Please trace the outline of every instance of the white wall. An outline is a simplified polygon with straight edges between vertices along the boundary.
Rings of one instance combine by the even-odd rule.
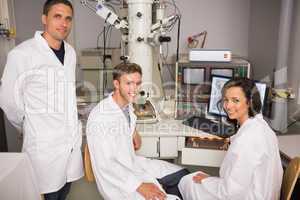
[[[98,35],[102,30],[104,26],[104,20],[98,16],[86,7],[85,7],[80,4],[80,0],[73,0],[74,3],[73,3],[75,11],[74,21],[75,31],[76,43],[75,41],[76,49],[79,50],[86,48],[96,48],[97,46],[97,37]],[[120,45],[120,35],[119,31],[113,28],[112,33],[111,43],[107,44],[111,47],[119,47]],[[99,46],[103,46],[103,40],[100,40],[99,45]]]
[[[280,12],[281,0],[251,0],[250,16],[249,27],[249,60],[252,66],[253,72],[253,77],[258,80],[263,79],[267,77],[271,80],[273,79],[273,71],[276,65],[277,52],[278,34]]]
[[[187,37],[202,31],[207,30],[208,34],[205,47],[210,48],[228,48],[232,49],[233,53],[248,57],[248,28],[250,5],[250,0],[183,0],[176,0],[178,6],[182,13],[181,36],[180,44],[182,52],[187,52]],[[175,49],[176,42],[175,41],[175,36],[174,39],[170,49]],[[172,35],[176,36],[176,30]]]
[[[229,48],[233,50],[233,53],[248,57],[248,26],[250,6],[250,0],[184,0],[176,0],[178,6],[182,13],[181,34],[180,46],[183,51],[187,52],[186,43],[187,37],[204,30],[208,31],[206,47],[211,48]],[[80,4],[80,0],[73,0],[75,12],[74,21],[76,42],[75,45],[78,50],[85,48],[97,47],[97,35],[103,30],[103,20],[94,13]],[[16,19],[17,29],[17,43],[18,43],[33,36],[35,30],[42,29],[41,19],[42,7],[44,0],[15,0]],[[119,46],[120,40],[118,29],[113,31],[110,45],[113,47]],[[176,38],[177,30],[176,29],[171,33],[173,41],[169,46],[170,54],[175,53],[176,47]]]
[[[206,47],[211,48],[228,48],[232,49],[234,53],[244,56],[248,56],[248,27],[250,4],[250,0],[228,0],[224,1],[216,0],[176,0],[178,6],[181,11],[182,16],[180,48],[183,52],[187,52],[186,41],[188,36],[207,30],[208,32]],[[95,14],[80,5],[79,0],[75,0],[74,4],[75,10],[75,19],[76,45],[77,49],[96,47],[97,36],[103,27],[103,20]],[[172,42],[169,46],[170,55],[171,54],[176,52],[176,38],[177,32],[176,27],[171,34],[172,38]],[[114,30],[111,45],[114,47],[119,46],[120,37],[118,31]]]
[[[16,27],[16,44],[18,44],[23,41],[27,39],[32,38],[36,30],[42,30],[43,28],[41,21],[42,9],[43,5],[45,1],[43,0],[14,0],[15,4]]]

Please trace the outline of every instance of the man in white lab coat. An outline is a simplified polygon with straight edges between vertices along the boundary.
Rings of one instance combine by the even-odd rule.
[[[235,120],[239,126],[238,132],[230,139],[231,143],[220,168],[220,177],[216,177],[210,176],[202,172],[198,172],[183,177],[179,185],[180,190],[185,200],[279,200],[283,171],[280,158],[277,138],[275,134],[264,119],[261,113],[262,105],[260,99],[260,95],[255,85],[254,81],[244,78],[235,78],[225,84],[222,91],[224,109],[231,120]]]
[[[73,15],[73,8],[71,4],[68,0],[47,0],[44,5],[42,20],[44,27],[44,32],[36,32],[34,38],[28,40],[15,47],[8,55],[7,61],[1,81],[0,94],[0,104],[10,122],[23,133],[24,138],[22,151],[28,154],[36,174],[41,194],[45,194],[44,196],[46,200],[59,199],[65,199],[70,187],[71,182],[83,177],[83,172],[81,150],[81,129],[77,114],[75,87],[75,75],[76,57],[74,49],[67,43],[63,40],[68,36],[71,28]]]
[[[166,199],[175,199],[170,195],[166,195],[166,193],[180,196],[177,185],[183,175],[188,174],[187,170],[175,165],[164,161],[147,159],[136,155],[135,151],[140,144],[140,138],[135,128],[136,124],[136,117],[133,111],[132,103],[137,95],[141,82],[142,71],[139,65],[132,63],[122,63],[114,68],[113,79],[114,90],[111,95],[100,102],[91,112],[87,124],[87,137],[93,171],[96,178],[97,186],[103,197],[107,200],[146,200],[155,199],[159,200]]]

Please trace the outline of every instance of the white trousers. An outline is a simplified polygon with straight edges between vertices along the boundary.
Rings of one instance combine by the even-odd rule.
[[[200,172],[196,172],[191,174],[190,174],[183,177],[179,183],[179,187],[178,185],[181,194],[183,198],[183,200],[216,200],[216,198],[209,193],[208,192],[201,184],[202,183],[195,183],[193,180],[193,176]]]

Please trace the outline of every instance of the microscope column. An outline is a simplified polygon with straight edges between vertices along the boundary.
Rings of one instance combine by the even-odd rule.
[[[143,71],[143,84],[142,88],[146,93],[151,92],[152,79],[153,57],[153,49],[147,41],[147,36],[151,33],[152,19],[152,8],[153,0],[127,0],[128,5],[129,35],[128,39],[129,43],[128,45],[129,49],[129,61],[136,63],[140,65]]]

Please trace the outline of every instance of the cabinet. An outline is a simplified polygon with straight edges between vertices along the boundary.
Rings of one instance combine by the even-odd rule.
[[[139,155],[151,158],[155,158],[159,157],[159,137],[142,137],[142,145],[138,152],[136,153]]]
[[[140,150],[136,152],[139,155],[151,158],[177,158],[178,156],[178,137],[142,137],[142,146]]]
[[[183,148],[182,151],[182,155],[181,164],[188,165],[208,166],[211,167],[220,167],[221,164],[225,155],[226,151],[220,150],[205,149],[189,148]]]
[[[193,165],[215,167],[220,167],[225,155],[226,151],[222,150],[213,149],[197,148],[187,148],[185,145],[185,137],[179,136],[156,136],[150,137],[152,136],[142,137],[142,145],[141,149],[136,154],[143,156],[150,158],[154,158],[169,159],[178,158],[179,156],[178,152],[181,151],[181,164],[188,165]]]

